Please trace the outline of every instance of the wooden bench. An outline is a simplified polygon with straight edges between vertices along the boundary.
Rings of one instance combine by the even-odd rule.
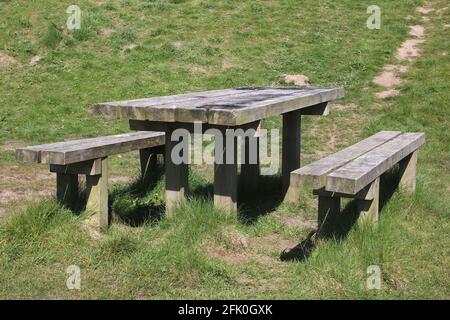
[[[49,164],[51,172],[56,173],[57,179],[57,199],[70,208],[74,208],[78,198],[78,174],[86,175],[86,188],[87,198],[86,209],[98,216],[97,221],[100,229],[105,230],[109,224],[108,205],[108,194],[107,185],[108,179],[107,156],[124,153],[138,149],[140,153],[141,171],[143,179],[148,179],[150,173],[156,164],[156,155],[164,153],[165,134],[161,132],[140,131],[123,134],[48,144],[20,148],[16,150],[16,160],[21,161]]]
[[[331,235],[334,223],[339,218],[341,197],[356,199],[358,210],[361,214],[361,218],[377,223],[379,218],[379,200],[380,176],[399,163],[400,167],[400,188],[410,192],[415,191],[417,154],[419,148],[425,141],[425,133],[403,133],[396,131],[382,131],[374,135],[338,152],[291,172],[291,182],[286,201],[292,203],[298,203],[301,188],[312,187],[314,195],[318,195],[318,236]]]

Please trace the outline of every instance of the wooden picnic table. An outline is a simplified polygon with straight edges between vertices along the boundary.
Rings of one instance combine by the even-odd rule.
[[[182,128],[193,133],[195,123],[201,123],[203,131],[214,127],[224,133],[226,129],[249,128],[258,128],[261,120],[273,116],[282,115],[283,119],[282,140],[282,192],[286,192],[289,186],[290,172],[300,167],[301,115],[328,115],[328,102],[344,96],[344,90],[339,88],[286,87],[288,88],[240,88],[217,90],[158,97],[102,103],[93,106],[94,114],[116,118],[130,118],[130,129],[135,130],[162,131],[166,133],[165,169],[166,175],[166,210],[169,214],[178,202],[183,199],[188,186],[188,164],[175,164],[170,157],[172,150],[179,142],[170,139],[174,130]],[[233,211],[237,211],[237,160],[234,164],[224,163],[216,163],[214,171],[214,202],[216,206]],[[253,165],[242,165],[241,170],[241,175],[245,175],[247,179],[255,181],[260,171]],[[226,156],[225,144],[220,146],[220,151],[216,143],[215,152]]]

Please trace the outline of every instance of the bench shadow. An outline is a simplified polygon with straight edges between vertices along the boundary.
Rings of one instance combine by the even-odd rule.
[[[382,208],[387,204],[394,194],[398,189],[399,183],[401,178],[399,165],[397,163],[392,169],[388,171],[380,177],[380,187],[379,210],[379,215],[381,218],[382,212]]]
[[[111,218],[129,226],[138,227],[148,223],[153,224],[160,221],[164,213],[164,204],[140,203],[136,200],[144,197],[156,188],[158,182],[164,174],[164,165],[160,164],[152,171],[151,176],[147,179],[139,177],[130,183],[123,186],[118,186],[111,192],[109,192],[108,205],[110,218]]]
[[[327,235],[322,237],[322,240],[336,239],[341,241],[345,239],[357,221],[361,213],[358,210],[356,200],[350,200],[341,211],[338,221],[333,221],[333,232]],[[313,229],[309,233],[306,238],[301,241],[298,245],[288,250],[284,250],[280,255],[280,261],[297,261],[301,262],[307,260],[316,248],[316,236],[317,230]],[[380,177],[380,188],[379,211],[380,218],[382,213],[382,209],[389,201],[397,190],[400,179],[400,173],[398,165],[395,166]]]
[[[341,211],[338,221],[333,221],[333,229],[331,233],[322,236],[321,240],[328,240],[332,239],[341,240],[345,239],[358,219],[360,214],[357,209],[356,201],[350,200]],[[311,230],[305,239],[304,239],[297,245],[291,249],[283,251],[280,255],[280,261],[303,261],[307,260],[316,248],[317,241],[316,240],[317,229],[311,229]]]

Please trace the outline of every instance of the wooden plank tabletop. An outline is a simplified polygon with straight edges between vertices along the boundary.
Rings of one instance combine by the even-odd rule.
[[[276,115],[334,100],[344,96],[344,88],[314,88],[310,87],[266,88],[258,88],[239,88],[218,90],[132,100],[119,101],[95,104],[92,108],[94,114],[108,117],[169,122],[184,122],[188,123],[199,122],[220,125],[228,125],[232,126],[244,124]]]

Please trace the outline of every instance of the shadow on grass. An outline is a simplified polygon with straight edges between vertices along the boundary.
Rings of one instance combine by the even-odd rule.
[[[332,222],[332,229],[330,233],[325,236],[322,236],[321,240],[326,240],[333,239],[341,241],[345,239],[358,220],[360,213],[357,208],[357,204],[355,200],[350,200],[341,211],[338,219]],[[291,249],[283,251],[280,255],[280,261],[299,261],[301,262],[307,260],[316,248],[317,241],[316,236],[317,230],[312,229],[304,240]],[[382,209],[397,190],[400,177],[398,166],[395,167],[381,176],[380,181],[379,215],[381,216]]]
[[[129,226],[137,227],[147,223],[153,224],[158,222],[161,219],[164,212],[164,205],[159,197],[156,189],[164,173],[164,166],[160,163],[150,177],[146,180],[140,177],[125,186],[119,186],[109,193],[109,212],[110,216]]]
[[[281,178],[278,176],[260,176],[256,192],[248,193],[241,184],[239,185],[238,192],[239,218],[242,223],[247,224],[255,223],[259,218],[275,210],[279,206],[282,201],[281,190]],[[198,185],[191,189],[189,195],[191,198],[206,199],[212,200],[214,196],[214,185],[211,183]]]
[[[239,216],[240,221],[245,224],[253,224],[260,218],[276,210],[278,206],[282,203],[283,199],[281,191],[281,176],[260,176],[256,192],[248,193],[242,185],[239,188]]]

